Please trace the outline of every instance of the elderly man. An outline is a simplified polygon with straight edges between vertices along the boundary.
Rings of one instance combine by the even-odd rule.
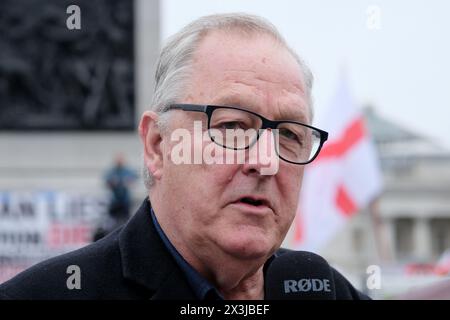
[[[220,14],[201,18],[193,22],[172,37],[161,52],[156,73],[156,85],[152,106],[142,115],[139,130],[144,152],[144,175],[149,196],[127,225],[94,244],[77,251],[44,262],[19,275],[0,287],[0,294],[7,298],[120,299],[265,299],[266,268],[285,252],[279,248],[294,218],[305,165],[316,158],[328,134],[311,126],[312,114],[311,98],[312,76],[306,65],[287,45],[285,41],[271,24],[258,17],[241,14]],[[334,278],[342,284],[332,297],[343,299],[366,298],[338,273],[328,266]],[[80,276],[78,286],[68,266],[76,266]]]

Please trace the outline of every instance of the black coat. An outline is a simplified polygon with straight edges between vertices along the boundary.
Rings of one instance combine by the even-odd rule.
[[[0,298],[7,299],[123,299],[195,299],[194,294],[183,274],[161,240],[151,220],[150,209],[150,203],[147,198],[136,213],[125,226],[118,229],[99,241],[80,249],[42,262],[21,273],[10,280],[0,285]],[[337,299],[355,299],[364,298],[346,279],[333,269],[337,291]],[[79,267],[81,272],[81,288],[69,290],[67,286],[67,279],[72,275],[66,271],[71,264]]]

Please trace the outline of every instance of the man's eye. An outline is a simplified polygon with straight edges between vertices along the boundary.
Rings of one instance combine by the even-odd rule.
[[[282,128],[284,129],[279,129],[279,131],[280,135],[287,139],[292,140],[297,142],[301,142],[297,134],[296,134],[292,131],[288,129]]]
[[[234,130],[239,129],[245,129],[245,125],[242,123],[238,121],[226,121],[228,122],[223,122],[219,123],[217,127],[220,129],[230,129]]]

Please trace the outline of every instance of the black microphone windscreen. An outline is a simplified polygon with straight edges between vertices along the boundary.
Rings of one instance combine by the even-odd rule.
[[[327,300],[336,298],[332,269],[325,259],[314,253],[303,251],[291,251],[282,254],[274,259],[267,268],[265,276],[265,299],[272,300]]]

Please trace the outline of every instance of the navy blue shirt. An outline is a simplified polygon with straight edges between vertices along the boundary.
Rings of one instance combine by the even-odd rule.
[[[155,213],[151,208],[151,217],[158,234],[170,253],[173,257],[180,268],[184,274],[190,286],[193,290],[196,297],[200,300],[223,300],[223,298],[216,288],[203,277],[183,258],[172,244],[165,234],[158,222]]]

